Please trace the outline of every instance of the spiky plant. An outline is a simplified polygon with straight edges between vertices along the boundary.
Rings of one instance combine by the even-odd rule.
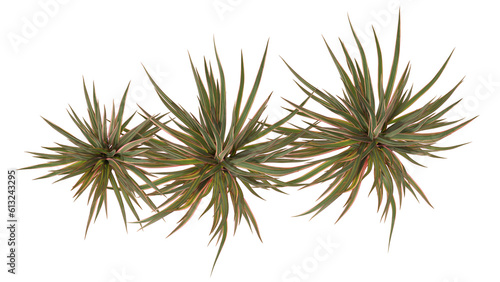
[[[134,205],[140,206],[137,196],[145,202],[151,209],[156,210],[156,207],[133,177],[134,174],[144,181],[149,186],[158,189],[149,179],[150,174],[140,167],[145,163],[145,154],[147,150],[143,146],[158,130],[148,118],[141,123],[128,131],[127,127],[135,114],[126,119],[123,118],[126,99],[129,87],[127,86],[116,114],[114,104],[109,121],[105,106],[102,114],[96,95],[95,88],[93,86],[93,102],[90,98],[84,81],[84,91],[88,112],[89,121],[80,119],[72,108],[67,112],[85,138],[84,140],[78,138],[48,120],[43,118],[50,126],[69,140],[73,145],[63,145],[58,143],[53,147],[42,147],[52,152],[48,153],[29,153],[47,162],[22,169],[49,168],[55,168],[47,174],[36,179],[61,176],[56,182],[73,177],[79,177],[72,190],[76,189],[75,200],[90,188],[88,202],[92,201],[86,228],[85,236],[95,212],[95,221],[104,203],[107,215],[107,206],[108,188],[113,191],[118,201],[126,229],[127,223],[124,201],[138,221],[139,217]]]
[[[406,87],[409,77],[410,69],[409,62],[400,78],[396,79],[400,50],[401,21],[399,17],[394,55],[392,65],[387,82],[384,86],[382,53],[377,36],[373,29],[378,59],[378,69],[376,79],[372,81],[364,50],[351,24],[351,29],[361,57],[361,66],[357,60],[352,59],[343,42],[339,40],[348,66],[348,73],[341,65],[325,40],[326,45],[338,71],[344,87],[342,96],[337,96],[321,90],[310,84],[287,64],[288,68],[301,83],[297,83],[303,92],[309,95],[327,110],[322,114],[300,105],[288,102],[299,109],[299,114],[320,122],[319,124],[311,124],[312,128],[305,136],[304,147],[289,154],[298,158],[317,158],[312,162],[318,166],[294,182],[310,181],[309,185],[325,182],[329,182],[328,187],[320,197],[318,204],[303,214],[320,213],[344,193],[350,193],[339,219],[347,212],[354,202],[363,181],[373,170],[374,181],[370,192],[376,190],[379,210],[385,196],[385,205],[381,218],[386,219],[391,208],[392,218],[389,242],[393,231],[396,214],[396,199],[398,193],[400,205],[406,190],[410,191],[417,199],[417,193],[430,205],[429,201],[422,190],[408,173],[400,159],[402,157],[414,164],[422,166],[412,158],[412,154],[437,158],[436,152],[456,148],[462,145],[447,147],[436,146],[435,143],[472,121],[447,121],[442,117],[460,101],[455,102],[448,106],[442,107],[462,81],[457,84],[446,94],[410,111],[409,108],[427,92],[439,78],[449,61],[451,54],[433,78],[422,89],[415,93]],[[281,133],[295,133],[300,130],[282,127],[276,130]],[[323,154],[336,151],[336,155],[318,158]]]
[[[264,67],[267,51],[266,47],[256,78],[247,100],[243,104],[244,80],[244,72],[243,55],[241,55],[241,65],[240,84],[232,114],[226,111],[226,85],[224,73],[214,44],[219,76],[216,80],[210,63],[204,62],[206,86],[200,74],[191,61],[191,65],[198,91],[199,111],[198,119],[169,98],[154,81],[152,77],[148,75],[160,99],[175,118],[170,121],[177,126],[172,127],[144,112],[160,128],[177,142],[160,137],[148,141],[150,148],[147,154],[152,167],[178,168],[165,172],[166,176],[154,181],[160,188],[161,194],[169,195],[169,199],[159,206],[159,212],[141,221],[147,226],[177,211],[188,209],[171,234],[178,230],[192,217],[202,200],[208,196],[210,200],[202,215],[213,209],[212,241],[216,236],[219,246],[213,265],[212,272],[226,239],[228,230],[228,216],[231,203],[234,213],[234,232],[243,217],[247,222],[251,230],[255,230],[260,239],[260,235],[257,223],[244,197],[244,189],[260,198],[254,188],[277,189],[288,185],[277,178],[300,170],[303,166],[289,167],[273,166],[269,163],[288,163],[296,161],[288,158],[287,154],[301,146],[288,147],[301,133],[296,133],[271,139],[263,140],[268,134],[291,118],[296,112],[292,113],[272,126],[266,127],[261,117],[271,96],[266,99],[253,116],[249,119],[249,114],[257,93]]]

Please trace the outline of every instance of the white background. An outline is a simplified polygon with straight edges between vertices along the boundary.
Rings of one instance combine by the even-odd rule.
[[[259,1],[233,0],[160,1],[2,1],[0,8],[1,139],[2,145],[1,174],[6,175],[6,170],[39,163],[24,151],[39,151],[55,142],[67,142],[42,120],[40,115],[77,134],[66,112],[69,103],[82,117],[85,113],[82,85],[82,74],[89,84],[94,80],[101,103],[109,105],[120,98],[128,82],[132,81],[127,113],[135,112],[137,103],[151,112],[165,112],[164,108],[146,79],[141,62],[148,68],[168,95],[191,111],[196,111],[196,90],[187,55],[188,49],[197,67],[202,67],[203,55],[214,61],[213,41],[215,37],[228,82],[229,99],[234,99],[239,79],[239,52],[244,51],[248,91],[256,73],[266,42],[270,38],[269,54],[256,104],[275,91],[267,113],[274,120],[283,116],[281,96],[299,102],[303,97],[279,56],[285,58],[297,71],[316,85],[333,93],[341,92],[340,80],[322,40],[323,34],[340,58],[339,36],[356,55],[347,17],[348,13],[368,53],[373,73],[376,69],[376,56],[371,26],[376,29],[382,46],[387,70],[392,60],[398,8],[402,11],[401,69],[411,59],[412,67],[411,82],[419,89],[432,77],[452,50],[456,50],[442,78],[423,100],[444,94],[465,75],[466,79],[452,100],[464,98],[463,103],[447,116],[451,118],[481,117],[444,141],[444,145],[473,141],[468,145],[442,154],[446,159],[418,159],[429,168],[407,167],[433,204],[434,209],[408,195],[398,213],[390,252],[387,248],[390,222],[380,223],[380,213],[376,213],[376,195],[367,196],[371,183],[367,182],[350,211],[339,223],[333,224],[342,210],[343,198],[312,220],[307,217],[291,218],[312,206],[327,184],[319,185],[300,191],[288,188],[289,196],[264,191],[265,202],[247,194],[247,199],[258,221],[263,237],[263,243],[243,225],[228,239],[212,277],[210,271],[217,250],[214,244],[208,246],[211,216],[196,217],[173,236],[165,239],[181,215],[175,215],[140,232],[132,224],[126,234],[117,203],[110,197],[108,220],[102,213],[83,240],[88,209],[84,197],[73,203],[72,180],[52,184],[54,179],[32,181],[48,171],[23,171],[19,173],[19,191],[18,276],[8,275],[4,263],[0,268],[0,281],[94,281],[113,282],[168,281],[334,281],[435,282],[500,281],[500,204],[498,150],[499,131],[500,53],[498,5],[495,1],[367,1]],[[0,228],[0,253],[5,261],[7,231]],[[2,195],[0,214],[6,215],[6,198]]]

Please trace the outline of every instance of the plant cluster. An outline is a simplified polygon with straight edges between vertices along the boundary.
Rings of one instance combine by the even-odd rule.
[[[243,218],[261,238],[256,220],[245,198],[248,193],[259,197],[259,189],[271,189],[279,192],[286,187],[304,187],[327,182],[327,186],[318,203],[304,214],[319,213],[347,192],[348,198],[339,220],[352,206],[365,178],[371,175],[373,179],[371,190],[377,193],[379,209],[384,201],[382,217],[386,218],[391,210],[392,220],[389,241],[392,235],[396,213],[396,197],[400,203],[406,191],[429,202],[422,190],[406,170],[400,157],[420,166],[412,157],[416,155],[435,157],[437,152],[453,149],[464,144],[448,147],[436,146],[437,142],[472,121],[446,121],[443,116],[460,101],[444,106],[461,82],[457,83],[449,92],[418,107],[414,104],[437,82],[451,57],[446,60],[435,76],[419,92],[407,87],[410,70],[409,63],[398,78],[401,30],[399,19],[394,54],[387,82],[384,83],[382,52],[377,36],[374,30],[378,63],[378,69],[373,80],[370,73],[365,52],[351,24],[352,31],[361,59],[360,63],[351,57],[344,43],[340,41],[348,69],[344,68],[325,41],[328,50],[340,75],[343,86],[342,95],[334,95],[313,86],[285,62],[294,76],[299,87],[307,96],[300,105],[286,99],[290,106],[289,114],[271,125],[263,115],[271,95],[250,115],[262,77],[268,49],[267,44],[251,90],[246,98],[243,54],[241,58],[240,81],[235,104],[228,111],[225,74],[215,45],[216,73],[205,59],[203,76],[190,60],[198,94],[199,109],[197,116],[187,111],[162,91],[151,76],[146,72],[155,90],[169,113],[153,115],[141,108],[141,122],[135,127],[128,126],[135,115],[123,118],[128,86],[116,112],[113,104],[110,116],[105,107],[101,111],[94,88],[91,98],[84,83],[84,91],[88,112],[88,119],[82,119],[72,110],[67,112],[85,139],[79,139],[48,120],[48,124],[70,141],[71,145],[58,144],[54,147],[43,147],[51,153],[32,153],[35,157],[43,159],[45,163],[25,168],[53,168],[48,174],[39,178],[61,176],[60,180],[77,177],[75,199],[88,190],[90,207],[86,233],[92,218],[96,219],[104,204],[107,213],[107,192],[114,194],[119,204],[124,222],[127,227],[127,206],[133,214],[137,222],[145,227],[180,211],[186,211],[172,233],[188,222],[205,198],[210,199],[202,213],[212,212],[211,241],[216,238],[219,246],[212,269],[215,265],[227,237],[229,217],[232,207],[234,232]],[[151,216],[141,219],[135,208],[140,206],[139,200],[147,205],[153,212]],[[307,127],[287,126],[295,115],[302,116]],[[318,103],[325,109],[320,112],[305,107],[308,99]],[[284,181],[281,177],[303,171],[307,171],[293,180]],[[165,200],[159,204],[155,204],[156,195]]]

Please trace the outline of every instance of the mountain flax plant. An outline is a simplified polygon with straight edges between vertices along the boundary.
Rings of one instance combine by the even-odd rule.
[[[102,114],[93,86],[93,97],[91,101],[84,81],[83,85],[88,112],[89,121],[80,119],[72,108],[68,112],[71,118],[85,138],[85,140],[81,140],[48,120],[44,119],[50,126],[70,141],[73,145],[64,145],[57,143],[55,147],[43,147],[52,153],[32,153],[35,157],[46,160],[46,163],[28,167],[23,169],[48,168],[55,168],[48,174],[37,179],[59,176],[63,176],[58,181],[74,177],[79,177],[72,190],[76,189],[75,200],[82,195],[85,191],[90,189],[88,201],[91,205],[85,235],[87,235],[89,225],[95,212],[95,221],[104,203],[107,215],[107,204],[108,190],[112,190],[118,201],[126,229],[127,223],[125,205],[127,205],[138,221],[139,217],[134,206],[140,206],[137,196],[153,210],[157,208],[133,177],[131,172],[152,187],[158,189],[148,178],[152,175],[141,168],[145,163],[145,154],[148,149],[143,146],[158,130],[150,119],[146,119],[137,126],[129,130],[125,129],[134,115],[124,120],[123,115],[127,94],[129,87],[125,91],[117,112],[116,113],[114,104],[109,118],[105,106]]]
[[[216,236],[219,247],[212,269],[216,263],[227,236],[229,208],[232,203],[234,218],[234,233],[243,216],[252,231],[254,228],[260,240],[260,235],[257,223],[244,196],[244,189],[260,198],[254,188],[260,188],[276,190],[289,184],[281,181],[277,177],[297,172],[308,165],[285,167],[280,164],[294,162],[296,160],[288,158],[288,154],[302,145],[287,146],[301,136],[300,132],[263,140],[269,133],[289,120],[297,111],[291,113],[273,125],[267,127],[261,117],[271,96],[267,98],[252,117],[248,117],[262,77],[267,51],[267,45],[254,83],[246,102],[243,102],[244,76],[243,56],[241,53],[241,64],[240,83],[232,113],[226,111],[226,87],[225,76],[214,44],[219,79],[216,79],[210,63],[204,62],[205,85],[200,74],[191,61],[191,65],[198,92],[199,114],[198,119],[168,97],[154,81],[152,77],[148,75],[161,101],[175,118],[170,120],[168,125],[144,111],[145,115],[157,126],[177,142],[160,137],[147,141],[150,150],[146,153],[151,167],[160,168],[178,168],[173,171],[165,172],[166,176],[154,181],[157,186],[163,185],[158,192],[151,193],[151,195],[164,194],[170,196],[160,207],[159,212],[141,221],[145,227],[176,211],[187,210],[171,234],[184,225],[193,215],[204,198],[209,197],[210,201],[201,215],[213,209],[212,241]],[[269,165],[276,162],[279,166]],[[172,122],[177,127],[171,127]]]
[[[442,116],[460,102],[458,101],[439,110],[463,81],[458,82],[449,92],[411,111],[407,110],[428,91],[440,77],[450,58],[446,60],[435,76],[420,90],[414,93],[412,88],[405,88],[409,78],[410,68],[409,63],[398,80],[396,76],[400,51],[400,19],[399,17],[394,55],[387,83],[383,83],[383,64],[381,48],[376,34],[373,30],[378,58],[378,68],[374,83],[369,70],[365,52],[352,26],[351,29],[361,57],[361,65],[351,57],[342,41],[340,41],[348,68],[348,73],[342,66],[325,41],[328,50],[340,75],[344,88],[342,96],[335,96],[312,85],[304,79],[287,64],[288,68],[295,76],[302,91],[325,108],[325,113],[319,113],[303,106],[288,102],[299,110],[299,115],[305,116],[321,123],[309,125],[313,128],[304,135],[303,147],[291,153],[289,157],[304,158],[315,158],[313,162],[316,166],[306,174],[291,183],[311,182],[304,187],[328,181],[328,187],[320,197],[317,204],[301,215],[314,213],[314,216],[325,209],[344,193],[350,193],[339,219],[347,212],[354,202],[364,179],[373,171],[374,180],[370,192],[376,190],[379,210],[385,196],[382,219],[386,219],[390,209],[392,216],[389,244],[392,236],[396,214],[396,190],[399,196],[400,206],[406,190],[410,191],[417,199],[417,193],[432,207],[422,190],[408,173],[400,160],[400,156],[414,164],[422,166],[411,157],[417,155],[438,158],[434,153],[455,148],[465,144],[447,147],[439,147],[434,144],[472,121],[445,121]],[[295,134],[301,130],[281,127],[275,131],[286,134]],[[325,157],[320,155],[336,151],[336,155]]]

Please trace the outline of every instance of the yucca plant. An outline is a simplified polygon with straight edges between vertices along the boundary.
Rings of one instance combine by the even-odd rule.
[[[430,205],[429,201],[414,179],[409,175],[399,157],[421,166],[412,156],[417,155],[437,158],[435,153],[456,148],[463,145],[444,147],[436,146],[436,142],[463,127],[471,121],[447,121],[442,117],[460,101],[455,102],[448,106],[442,107],[461,83],[461,80],[446,94],[410,111],[409,108],[433,86],[444,70],[451,56],[447,59],[434,77],[420,90],[415,93],[412,87],[406,88],[411,68],[409,62],[399,79],[396,78],[400,51],[401,22],[399,17],[394,55],[387,83],[384,85],[382,51],[376,34],[373,29],[378,59],[378,68],[376,77],[373,81],[369,70],[365,52],[351,24],[351,29],[361,57],[361,65],[351,57],[344,44],[340,41],[348,68],[347,72],[324,40],[344,85],[343,95],[333,95],[310,84],[287,64],[288,67],[297,79],[300,89],[325,108],[326,112],[320,113],[290,102],[288,102],[299,110],[299,115],[309,117],[320,124],[309,124],[313,128],[304,136],[303,147],[289,155],[298,158],[316,158],[311,164],[317,165],[311,171],[290,183],[310,182],[305,186],[326,182],[330,184],[320,197],[317,204],[303,214],[316,214],[324,210],[344,193],[350,193],[339,219],[347,212],[354,202],[363,181],[373,170],[373,184],[370,192],[376,190],[379,210],[385,196],[385,204],[381,218],[386,219],[391,208],[392,218],[389,242],[393,231],[396,214],[396,199],[399,195],[400,205],[405,191],[409,191],[417,198],[417,193]],[[275,131],[286,134],[295,134],[301,130],[281,127]],[[320,155],[333,152],[338,154],[321,157]]]
[[[204,62],[204,69],[206,81],[205,85],[199,72],[190,61],[198,92],[199,114],[198,119],[176,103],[164,93],[149,74],[148,75],[159,97],[174,118],[170,120],[176,127],[168,125],[144,111],[146,116],[150,119],[175,142],[160,136],[148,141],[149,150],[147,154],[151,167],[158,168],[175,168],[165,172],[166,176],[154,181],[160,188],[160,192],[154,192],[150,195],[164,194],[170,196],[160,207],[159,212],[141,221],[145,227],[176,211],[187,210],[172,233],[183,226],[193,215],[204,198],[209,196],[210,200],[202,215],[213,209],[212,241],[216,236],[219,247],[213,264],[212,272],[226,239],[228,230],[228,216],[231,203],[234,211],[234,232],[243,217],[251,229],[255,230],[259,238],[261,238],[256,221],[244,196],[244,189],[260,198],[256,190],[258,188],[277,190],[288,185],[277,177],[299,171],[305,165],[286,168],[280,164],[296,162],[287,155],[302,145],[287,146],[300,136],[301,132],[264,140],[267,135],[290,119],[296,112],[291,113],[273,125],[267,127],[261,118],[271,95],[266,99],[253,116],[249,118],[249,114],[257,93],[263,72],[268,47],[266,47],[255,81],[246,102],[243,102],[244,82],[244,72],[243,55],[241,55],[241,66],[240,83],[236,101],[231,114],[226,108],[226,85],[224,72],[214,43],[219,79],[215,77],[210,63]],[[269,165],[277,162],[280,166]]]
[[[44,119],[50,126],[70,141],[73,145],[65,145],[57,143],[55,147],[45,147],[50,153],[29,153],[47,162],[29,167],[23,169],[48,168],[55,168],[47,174],[36,179],[61,176],[56,182],[73,177],[79,177],[72,189],[76,189],[75,200],[82,195],[85,191],[90,189],[88,200],[91,205],[85,235],[87,235],[89,225],[94,214],[96,220],[104,203],[107,215],[107,204],[108,190],[112,190],[118,201],[126,229],[127,223],[125,206],[129,207],[137,220],[140,220],[135,205],[140,206],[137,196],[153,210],[158,209],[134,178],[133,174],[143,180],[147,186],[158,189],[148,178],[152,175],[140,167],[146,163],[145,154],[147,149],[142,145],[152,138],[158,130],[149,118],[128,131],[127,127],[135,114],[126,119],[123,117],[128,88],[128,85],[122,98],[117,113],[114,104],[108,120],[105,106],[102,113],[96,96],[95,85],[93,89],[93,98],[91,102],[84,80],[83,85],[88,112],[89,121],[80,119],[72,108],[68,113],[73,121],[86,139],[81,140],[45,118]]]

